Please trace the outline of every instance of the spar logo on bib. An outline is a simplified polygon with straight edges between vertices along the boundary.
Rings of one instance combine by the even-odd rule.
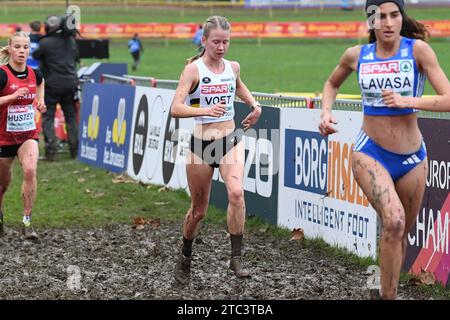
[[[362,75],[371,74],[396,74],[400,72],[400,65],[399,61],[391,61],[387,62],[367,63],[361,66],[361,73]],[[409,64],[408,60],[403,62],[408,62]]]

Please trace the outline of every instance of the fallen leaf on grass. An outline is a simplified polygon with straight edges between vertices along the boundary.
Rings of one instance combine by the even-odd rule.
[[[111,181],[115,184],[120,183],[131,183],[138,184],[139,182],[135,180],[134,180],[126,174],[125,173],[118,176],[114,179]]]
[[[135,217],[134,220],[134,225],[145,225],[146,223],[145,219],[142,217]]]
[[[85,192],[89,194],[90,192],[91,194],[91,190],[90,189],[86,189]]]
[[[160,227],[161,223],[159,218],[155,218],[157,219],[151,219],[146,222],[151,226],[156,227]]]
[[[291,241],[295,240],[299,240],[300,241],[304,239],[304,230],[301,228],[297,228],[299,229],[294,228],[292,232],[292,238],[290,239]]]
[[[159,206],[166,205],[170,203],[168,202],[154,202],[154,205]]]
[[[84,178],[79,178],[76,180],[80,183],[82,183],[86,181],[86,179]]]
[[[434,285],[436,282],[436,278],[433,272],[429,272],[424,270],[422,270],[420,274],[413,274],[412,277],[408,280],[408,284],[413,285],[419,285],[423,284],[428,285]]]
[[[96,192],[91,196],[94,198],[99,198],[104,196],[106,194],[102,192]]]
[[[133,219],[134,225],[132,226],[138,230],[140,230],[144,229],[146,224],[150,225],[152,227],[156,227],[156,228],[160,227],[161,223],[159,218],[151,219],[147,220],[142,217],[136,217]]]

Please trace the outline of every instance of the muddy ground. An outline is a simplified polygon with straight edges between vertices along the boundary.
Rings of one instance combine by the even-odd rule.
[[[191,284],[185,290],[173,285],[173,270],[180,246],[181,229],[179,224],[163,224],[158,227],[148,225],[142,230],[137,230],[130,225],[114,225],[89,230],[75,229],[37,229],[41,237],[40,243],[36,244],[21,239],[19,230],[7,229],[7,235],[0,239],[0,299],[217,299],[368,299],[366,268],[353,265],[338,258],[330,258],[301,243],[272,237],[261,230],[249,231],[244,236],[246,266],[252,269],[252,278],[243,280],[235,278],[227,268],[230,251],[229,238],[224,228],[203,224],[199,238],[194,245],[193,271]],[[429,299],[414,286],[400,285],[400,297],[404,299]]]

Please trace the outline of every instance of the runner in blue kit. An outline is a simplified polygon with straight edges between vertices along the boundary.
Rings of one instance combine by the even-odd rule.
[[[352,158],[352,168],[355,178],[379,216],[382,226],[379,251],[380,265],[381,289],[371,291],[371,298],[396,299],[400,272],[405,258],[408,232],[417,217],[423,197],[427,172],[427,152],[417,121],[417,110],[446,111],[450,109],[450,83],[442,70],[432,49],[426,42],[430,35],[424,25],[405,15],[404,0],[367,0],[366,5],[369,29],[369,44],[349,48],[343,55],[338,65],[326,82],[323,91],[323,100],[321,120],[319,127],[320,133],[325,136],[336,132],[336,121],[331,112],[339,88],[354,70],[357,74],[362,96],[364,117],[362,128],[354,143]],[[432,97],[422,98],[426,77],[438,95]]]
[[[207,211],[214,168],[218,168],[226,186],[229,203],[227,213],[227,222],[231,243],[231,254],[230,267],[238,278],[248,277],[251,273],[242,266],[241,252],[245,218],[245,207],[243,190],[244,148],[241,134],[235,130],[234,115],[234,100],[235,94],[251,107],[252,111],[242,122],[245,130],[254,125],[261,115],[261,108],[240,77],[240,65],[235,61],[229,61],[223,58],[229,48],[230,34],[230,25],[226,18],[212,15],[204,24],[202,42],[204,49],[195,57],[189,60],[180,78],[171,107],[171,116],[178,118],[195,117],[195,126],[191,141],[191,147],[186,160],[186,171],[191,197],[191,205],[185,217],[183,225],[183,244],[180,257],[175,269],[175,279],[178,284],[185,285],[189,283],[192,254],[192,243],[197,233],[200,222],[205,216]]]

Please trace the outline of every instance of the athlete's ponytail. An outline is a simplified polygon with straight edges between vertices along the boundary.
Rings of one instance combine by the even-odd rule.
[[[221,16],[210,16],[206,21],[203,26],[203,37],[208,38],[211,31],[211,30],[215,29],[219,29],[219,28],[226,31],[230,30],[230,25],[228,21],[225,17]],[[203,47],[202,51],[198,54],[186,60],[186,64],[189,64],[193,62],[201,57],[205,54],[205,47]]]
[[[17,31],[19,32],[15,32],[8,40],[8,45],[3,47],[0,47],[0,65],[4,65],[8,63],[9,61],[10,56],[9,51],[8,49],[12,42],[13,38],[18,37],[25,37],[29,39],[29,35],[26,32],[22,31]]]
[[[4,65],[8,63],[10,55],[9,53],[8,46],[3,46],[5,47],[0,47],[0,65]]]
[[[196,55],[187,59],[186,60],[186,65],[187,65],[193,62],[203,56],[205,52],[205,48],[203,47],[201,52],[200,52]]]

